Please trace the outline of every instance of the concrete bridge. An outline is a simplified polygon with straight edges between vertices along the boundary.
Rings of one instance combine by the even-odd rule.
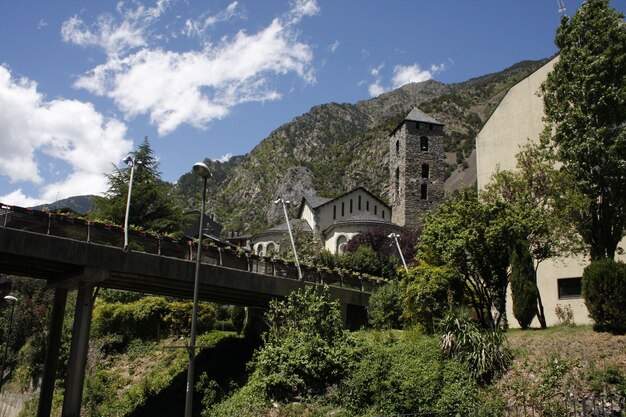
[[[0,273],[44,279],[55,292],[38,412],[38,416],[49,416],[50,412],[65,306],[68,290],[78,290],[62,416],[67,417],[79,417],[92,311],[97,287],[118,289],[185,298],[192,298],[196,264],[194,244],[191,240],[179,240],[138,232],[131,234],[131,251],[122,251],[123,234],[121,228],[60,215],[4,205],[0,205]],[[297,280],[297,271],[293,265],[268,258],[263,258],[235,249],[204,245],[199,280],[200,300],[254,307],[266,307],[271,299],[286,297],[293,291],[306,285],[329,284],[331,296],[340,302],[345,325],[350,328],[362,325],[370,291],[377,283],[362,277],[303,267],[303,281]]]

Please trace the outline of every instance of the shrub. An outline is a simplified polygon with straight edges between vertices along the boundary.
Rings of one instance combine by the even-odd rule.
[[[564,326],[569,326],[574,324],[574,317],[573,310],[571,304],[564,305],[556,304],[555,309],[555,314],[560,324]]]
[[[523,330],[529,327],[537,312],[537,304],[538,290],[535,281],[535,274],[534,263],[528,247],[528,242],[517,242],[513,247],[511,253],[511,271],[510,280],[513,314]]]
[[[481,329],[474,323],[464,316],[453,314],[448,314],[441,324],[442,335],[441,340],[441,347],[445,356],[459,360],[467,364],[478,383],[488,383],[494,378],[506,370],[512,359],[512,354],[507,345],[506,335],[498,329]]]
[[[273,299],[267,314],[270,329],[264,336],[264,346],[256,352],[252,362],[254,370],[250,382],[261,391],[265,398],[273,400],[287,400],[298,397],[314,396],[325,392],[328,387],[339,382],[346,374],[352,360],[353,340],[343,329],[338,301],[330,301],[328,288],[308,286],[291,294],[286,301],[279,302]]]
[[[594,329],[600,331],[607,331],[618,334],[626,333],[626,290],[626,264],[606,258],[591,262],[584,270],[582,280],[582,294],[590,316],[594,321]]]
[[[240,333],[243,331],[245,324],[246,316],[246,312],[244,307],[238,306],[234,306],[231,311],[230,318],[235,332]]]
[[[405,332],[404,337],[398,338],[388,333],[376,335],[372,338],[364,341],[359,351],[356,367],[344,381],[337,394],[338,400],[350,411],[356,415],[394,415],[468,409],[476,399],[478,392],[476,384],[466,366],[458,361],[444,359],[435,338],[414,332]]]
[[[431,334],[435,331],[436,325],[460,298],[462,293],[460,276],[449,267],[438,267],[424,263],[411,269],[409,275],[403,279],[403,304],[404,308],[403,317],[410,323],[420,325],[427,333]]]
[[[400,317],[402,313],[402,294],[400,284],[397,280],[393,280],[378,288],[371,294],[367,309],[368,319],[371,326],[376,329],[383,329],[400,328],[401,324]]]

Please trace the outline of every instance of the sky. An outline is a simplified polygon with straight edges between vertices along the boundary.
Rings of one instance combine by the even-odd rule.
[[[520,61],[546,58],[557,53],[553,40],[560,18],[558,0],[262,0],[165,0],[149,1],[9,0],[0,2],[0,203],[27,207],[78,195],[104,193],[108,187],[105,174],[124,164],[122,160],[148,136],[164,180],[173,182],[204,158],[224,161],[235,155],[247,154],[276,128],[322,103],[364,101],[408,83],[431,79],[451,84],[504,69]],[[572,16],[583,0],[563,0],[568,15]],[[611,0],[611,7],[626,12],[626,0]]]

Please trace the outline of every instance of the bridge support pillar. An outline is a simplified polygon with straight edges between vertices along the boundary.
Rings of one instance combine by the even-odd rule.
[[[49,331],[42,382],[38,406],[37,417],[50,417],[51,411],[56,373],[60,347],[67,296],[68,288],[55,288],[54,298],[51,317],[49,327]]]
[[[245,336],[248,340],[257,341],[261,339],[262,334],[268,330],[268,326],[264,318],[266,310],[261,308],[255,307],[246,307],[246,323],[244,331]]]
[[[65,385],[65,393],[61,417],[79,417],[81,404],[85,370],[87,359],[89,335],[93,305],[95,299],[94,284],[90,283],[80,282],[77,296],[68,368]]]

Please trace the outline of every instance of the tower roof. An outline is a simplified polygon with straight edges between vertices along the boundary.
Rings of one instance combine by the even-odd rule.
[[[415,106],[410,113],[405,117],[405,120],[412,121],[422,122],[440,125],[444,126],[443,124],[425,113]]]

